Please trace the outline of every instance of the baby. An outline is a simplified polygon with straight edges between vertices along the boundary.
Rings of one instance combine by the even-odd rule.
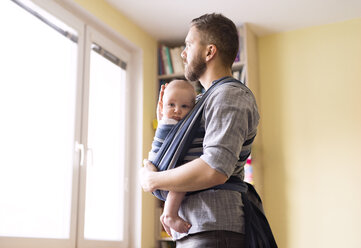
[[[191,110],[194,107],[196,95],[194,87],[188,82],[184,80],[174,80],[166,85],[162,85],[159,100],[157,113],[159,122],[152,146],[152,149],[149,154],[149,160],[152,161],[155,157],[168,133],[176,123],[185,117]],[[185,192],[171,192],[168,193],[165,203],[163,213],[160,220],[166,232],[171,236],[170,228],[180,233],[187,233],[191,225],[178,216],[178,211],[185,194]]]

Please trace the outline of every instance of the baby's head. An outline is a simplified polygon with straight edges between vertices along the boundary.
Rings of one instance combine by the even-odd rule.
[[[173,119],[179,121],[185,117],[195,105],[195,101],[196,95],[194,87],[188,82],[184,80],[174,80],[169,83],[165,89],[163,97],[163,106],[162,113],[163,111],[163,116],[169,119]]]

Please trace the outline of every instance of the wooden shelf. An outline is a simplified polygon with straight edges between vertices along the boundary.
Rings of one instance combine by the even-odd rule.
[[[159,80],[166,79],[173,79],[178,78],[182,78],[186,77],[184,75],[184,73],[179,73],[175,74],[169,74],[159,75],[158,78]]]
[[[169,237],[170,238],[160,238],[159,241],[168,241],[166,242],[171,241],[175,241],[173,239]]]

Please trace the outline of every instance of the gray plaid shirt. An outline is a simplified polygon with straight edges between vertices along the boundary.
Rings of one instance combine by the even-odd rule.
[[[242,146],[245,141],[255,136],[259,119],[257,107],[254,96],[248,88],[236,82],[221,85],[207,98],[201,122],[201,126],[205,128],[205,136],[203,142],[203,154],[200,158],[213,168],[229,177],[236,176],[242,179],[244,178],[244,167],[245,161],[239,161],[239,156],[246,151],[250,151],[250,145]],[[187,196],[183,200],[179,213],[180,217],[192,224],[188,234],[198,233],[203,231],[222,230],[244,233],[244,222],[243,205],[240,193],[235,191],[211,189]],[[177,233],[172,230],[172,235],[175,240],[179,239],[187,235],[183,234]]]

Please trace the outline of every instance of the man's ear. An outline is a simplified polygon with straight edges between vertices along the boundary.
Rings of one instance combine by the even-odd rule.
[[[214,58],[215,55],[217,51],[217,47],[213,44],[209,44],[211,45],[207,45],[206,52],[206,60],[207,62]]]

